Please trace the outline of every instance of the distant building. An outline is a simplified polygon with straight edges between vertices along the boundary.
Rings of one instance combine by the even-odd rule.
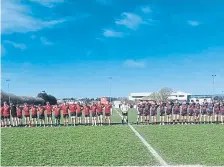
[[[147,97],[151,95],[152,92],[143,92],[141,93],[130,93],[128,97],[129,100],[142,100],[143,97]]]

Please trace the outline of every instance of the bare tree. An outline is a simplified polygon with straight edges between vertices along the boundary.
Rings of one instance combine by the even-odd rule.
[[[164,87],[166,88],[162,88],[159,92],[153,92],[149,97],[153,100],[158,102],[161,101],[167,101],[169,96],[172,94],[172,89],[168,88]]]
[[[151,100],[158,101],[160,100],[160,97],[158,92],[153,92],[149,97]]]

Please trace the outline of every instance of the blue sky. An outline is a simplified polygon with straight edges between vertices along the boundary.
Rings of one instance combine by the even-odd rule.
[[[109,95],[109,83],[108,76],[112,76],[112,96],[126,96],[132,92],[147,92],[156,91],[163,87],[166,87],[195,94],[212,94],[212,74],[216,74],[215,83],[215,93],[221,93],[224,89],[224,2],[220,0],[172,0],[168,1],[160,0],[154,1],[148,0],[51,0],[8,0],[2,2],[1,56],[2,74],[2,89],[7,91],[6,79],[10,78],[10,92],[20,95],[36,96],[42,89],[59,98],[66,97],[93,97]]]

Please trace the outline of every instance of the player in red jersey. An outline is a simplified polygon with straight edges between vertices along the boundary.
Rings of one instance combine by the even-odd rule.
[[[35,107],[32,103],[31,108],[31,116],[32,114],[31,120],[31,124],[32,126],[36,126],[37,128],[37,110],[36,105]]]
[[[183,124],[187,124],[187,118],[188,110],[188,106],[186,102],[183,102],[181,106],[180,105],[181,115],[182,119],[181,117],[182,122],[182,126]]]
[[[53,108],[48,101],[45,107],[45,108],[47,112],[47,124],[48,126],[50,121],[51,128],[53,123],[52,118],[52,112]]]
[[[85,116],[84,121],[85,125],[89,125],[90,121],[90,106],[86,103],[83,109],[84,110],[84,114]]]
[[[220,105],[221,104],[217,103],[215,104],[214,105],[214,115],[215,113],[214,118],[214,120],[217,124],[219,121],[220,107]]]
[[[97,125],[96,114],[97,106],[94,102],[91,107],[91,111],[92,121],[92,126],[96,125],[95,126]]]
[[[171,103],[172,102],[168,102],[166,103],[165,112],[167,123],[167,124],[171,124],[172,114],[172,112],[173,108],[172,110],[173,107]]]
[[[222,102],[220,106],[220,110],[221,118],[221,124],[224,124],[224,102]]]
[[[63,111],[64,125],[64,126],[68,126],[68,121],[69,115],[68,110],[69,112],[69,106],[65,101],[64,103],[61,107],[62,111]]]
[[[17,117],[17,121],[19,126],[22,126],[22,107],[20,107],[17,103],[16,107]]]
[[[74,104],[74,101],[73,103],[69,105],[70,116],[71,118],[71,124],[72,122],[75,127],[76,123],[76,104]]]
[[[29,107],[25,102],[23,110],[24,111],[25,123],[25,127],[29,126],[30,128],[30,108]]]
[[[188,122],[189,124],[193,124],[194,121],[194,117],[195,113],[194,114],[195,109],[194,111],[195,105],[193,101],[192,100],[188,108]]]
[[[4,102],[4,109],[3,113],[4,117],[4,124],[6,128],[8,124],[9,127],[11,127],[10,116],[10,106],[6,104],[8,103]]]
[[[42,126],[42,123],[45,128],[45,108],[43,105],[42,107],[40,103],[38,107],[37,110],[38,108],[39,122],[40,126]]]
[[[205,99],[201,107],[201,113],[200,122],[204,124],[206,123],[207,113],[207,109],[208,105]]]
[[[194,123],[197,124],[198,124],[201,116],[201,107],[198,100],[197,101],[197,102],[194,109],[195,116]]]
[[[108,121],[109,126],[111,122],[111,118],[110,118],[112,110],[112,105],[108,102],[106,102],[106,104],[104,108],[105,112],[105,123]]]
[[[103,106],[100,101],[99,101],[97,105],[97,114],[98,120],[98,124],[102,126],[103,122]]]
[[[1,127],[4,127],[4,106],[1,106]]]
[[[60,126],[61,112],[61,106],[57,104],[54,108],[53,110],[54,110],[55,125],[56,126]]]
[[[78,118],[77,123],[80,124],[82,123],[82,113],[83,107],[80,103],[79,101],[76,106],[77,120]]]
[[[173,107],[172,116],[173,114],[173,124],[177,124],[179,122],[180,114],[180,106],[178,102],[179,101],[176,101]]]

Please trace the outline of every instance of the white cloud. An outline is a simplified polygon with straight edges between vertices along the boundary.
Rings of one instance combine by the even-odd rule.
[[[30,1],[41,4],[42,5],[46,7],[50,7],[51,8],[55,6],[57,4],[62,3],[65,1],[63,0],[30,0]]]
[[[107,29],[105,29],[103,33],[104,36],[107,37],[123,37],[123,33],[122,32],[118,32],[113,30]]]
[[[44,37],[41,37],[40,39],[43,44],[46,45],[52,45],[55,44]]]
[[[27,6],[23,4],[19,1],[13,0],[6,0],[2,1],[2,27],[2,33],[8,34],[16,32],[23,33],[29,32],[32,31],[36,31],[40,30],[44,28],[50,28],[56,25],[65,21],[66,20],[60,19],[62,20],[43,20],[32,16],[32,9],[31,9]]]
[[[4,40],[4,43],[12,45],[12,46],[21,50],[23,50],[27,48],[28,47],[24,44],[14,42],[6,40]]]
[[[146,7],[142,7],[141,10],[143,13],[148,13],[152,12],[151,8],[148,6],[144,6]]]
[[[200,23],[198,21],[188,20],[188,24],[192,26],[199,26]]]
[[[140,61],[129,59],[125,61],[124,64],[125,66],[139,68],[144,68],[146,66],[146,62],[144,61]]]
[[[138,15],[137,14],[124,12],[124,13],[121,14],[122,19],[119,19],[114,22],[118,25],[123,25],[130,29],[137,29],[140,24],[147,24],[147,22],[146,22]]]
[[[3,56],[4,56],[6,52],[6,51],[5,47],[1,44],[1,53],[0,51],[2,57]]]

